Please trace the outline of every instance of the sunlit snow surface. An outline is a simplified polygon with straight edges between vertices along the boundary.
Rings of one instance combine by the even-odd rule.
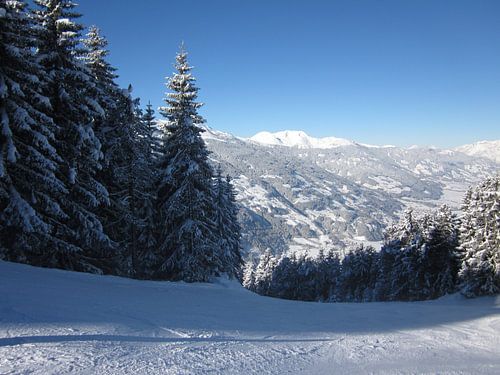
[[[485,298],[466,300],[458,295],[449,296],[433,302],[400,303],[328,304],[287,301],[257,296],[232,282],[222,281],[216,284],[192,284],[140,281],[36,268],[0,261],[0,374],[296,374],[417,373],[479,373],[500,374],[500,298]]]

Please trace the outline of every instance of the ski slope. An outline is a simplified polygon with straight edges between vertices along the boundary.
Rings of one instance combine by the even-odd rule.
[[[193,284],[141,281],[37,268],[0,261],[0,374],[274,374],[447,373],[500,374],[500,298],[483,298],[467,301],[457,294],[429,302],[403,303],[329,304],[288,301],[256,296],[233,282],[221,281],[215,284]]]

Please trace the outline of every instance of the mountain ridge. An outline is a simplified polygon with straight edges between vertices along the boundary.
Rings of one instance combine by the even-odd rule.
[[[393,222],[409,207],[419,211],[429,211],[445,203],[457,211],[468,187],[493,174],[498,173],[499,164],[483,157],[471,156],[457,150],[444,150],[432,147],[372,147],[347,140],[344,144],[329,148],[308,148],[278,144],[263,144],[249,138],[239,137],[204,126],[203,137],[211,153],[209,157],[214,165],[220,165],[223,171],[232,177],[239,204],[245,254],[258,256],[268,249],[275,253],[305,252],[314,256],[320,249],[334,249],[341,252],[357,243],[379,245],[386,227]],[[301,138],[308,135],[304,132],[300,132]]]
[[[304,130],[285,130],[276,132],[262,131],[257,133],[253,136],[246,138],[239,138],[263,145],[272,146],[294,147],[304,149],[309,149],[313,148],[324,149],[334,148],[344,146],[359,146],[373,148],[388,148],[411,149],[427,148],[438,149],[445,151],[451,151],[460,152],[470,156],[477,156],[490,159],[500,163],[500,140],[486,141],[486,140],[465,144],[457,147],[445,148],[423,145],[416,145],[405,147],[390,145],[378,145],[362,143],[347,139],[333,136],[319,137],[315,137],[308,135]],[[210,132],[213,129],[207,128]]]

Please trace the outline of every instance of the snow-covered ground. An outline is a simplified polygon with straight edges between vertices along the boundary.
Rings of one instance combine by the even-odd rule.
[[[0,262],[0,374],[9,374],[258,374],[449,373],[500,373],[500,298],[485,298],[466,300],[456,295],[429,302],[404,303],[328,304],[288,301],[256,296],[233,282],[222,281],[216,284],[193,284],[141,281],[36,268],[12,263]]]

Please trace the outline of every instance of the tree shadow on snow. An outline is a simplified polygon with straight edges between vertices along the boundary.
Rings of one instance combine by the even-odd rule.
[[[260,339],[223,337],[192,337],[180,338],[158,337],[137,336],[115,335],[105,335],[95,334],[93,335],[58,335],[36,336],[25,336],[6,338],[0,338],[0,347],[13,346],[27,344],[52,343],[79,342],[107,342],[130,343],[148,343],[171,344],[180,343],[178,344],[201,343],[257,343],[261,344],[268,343],[296,343],[319,342],[325,342],[334,341],[334,339],[306,339],[268,339],[264,338]]]

